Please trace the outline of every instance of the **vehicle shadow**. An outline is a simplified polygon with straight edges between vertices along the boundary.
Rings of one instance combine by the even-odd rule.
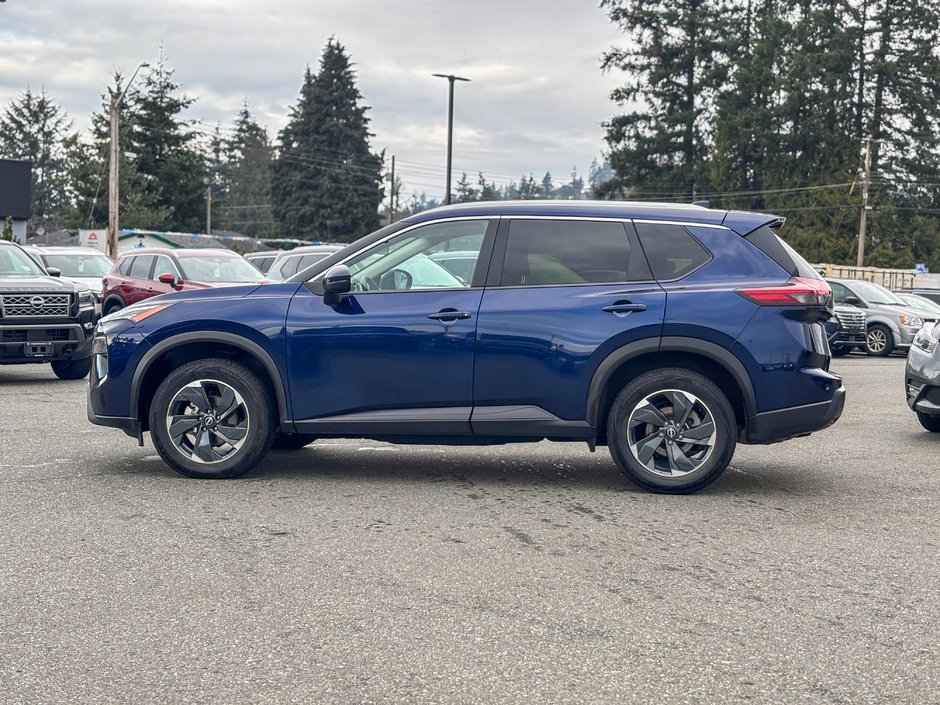
[[[87,385],[87,379],[77,380],[60,380],[53,372],[50,366],[46,365],[39,375],[39,366],[29,365],[6,365],[0,367],[0,387],[13,386],[24,384],[37,385],[44,385],[48,384],[63,385],[71,384],[76,385]],[[20,368],[30,368],[29,370]]]

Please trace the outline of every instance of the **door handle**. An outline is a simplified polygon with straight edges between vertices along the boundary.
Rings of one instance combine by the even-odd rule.
[[[627,301],[618,301],[613,304],[603,307],[601,311],[612,313],[623,316],[633,312],[640,312],[646,310],[646,305],[641,303],[634,303]]]
[[[426,317],[433,320],[438,320],[444,322],[452,322],[459,319],[467,319],[471,318],[471,313],[464,311],[458,311],[455,309],[445,309],[435,313],[430,314]]]

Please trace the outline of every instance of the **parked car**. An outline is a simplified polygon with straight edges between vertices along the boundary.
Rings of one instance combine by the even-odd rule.
[[[936,317],[940,318],[940,305],[932,300],[921,295],[907,292],[894,292],[907,306],[932,313]]]
[[[471,251],[455,250],[457,251],[442,251],[433,253],[429,255],[430,259],[439,264],[463,282],[468,283],[471,281],[478,253]]]
[[[144,248],[129,251],[120,256],[110,272],[103,278],[102,303],[105,316],[123,308],[157,295],[173,292],[250,283],[255,284],[264,283],[264,276],[254,267],[237,254],[226,249],[180,249]]]
[[[244,254],[243,257],[263,274],[267,274],[277,255],[277,252],[267,252],[257,252]]]
[[[893,350],[908,350],[916,334],[926,321],[935,321],[940,317],[930,312],[910,307],[896,295],[884,287],[868,281],[844,279],[826,279],[832,289],[834,304],[855,306],[863,309],[867,315],[867,322],[866,350],[869,355],[880,356],[889,356]]]
[[[82,284],[93,292],[96,304],[96,312],[100,316],[102,311],[101,306],[102,278],[112,269],[114,262],[105,254],[93,248],[77,246],[33,246],[24,248],[47,269],[52,268],[59,270],[61,278]]]
[[[87,375],[90,367],[91,342],[96,318],[92,292],[84,285],[59,277],[56,269],[45,270],[17,244],[0,240],[0,364],[51,363],[52,370],[60,379],[80,379]]]
[[[898,293],[904,293],[915,294],[924,298],[926,298],[936,303],[940,304],[940,289],[912,288],[907,288],[899,291]]]
[[[831,351],[834,356],[843,356],[855,349],[866,350],[867,331],[866,316],[865,311],[854,306],[842,305],[835,305],[832,318],[825,324]]]
[[[915,336],[907,361],[905,373],[905,387],[907,403],[915,413],[921,425],[927,430],[933,432],[940,432],[940,346],[938,346],[938,335],[940,327],[935,324],[929,323],[923,326]]]
[[[454,205],[416,214],[367,236],[280,284],[182,292],[146,301],[107,317],[99,324],[87,411],[92,423],[117,427],[139,440],[147,430],[164,461],[187,477],[235,477],[255,467],[271,448],[299,448],[318,438],[346,437],[433,444],[495,444],[550,439],[608,446],[617,465],[637,485],[657,492],[682,493],[703,489],[726,469],[737,443],[772,443],[830,427],[842,413],[845,391],[840,377],[832,373],[824,323],[829,317],[830,287],[774,232],[784,221],[776,216],[687,206],[581,201],[520,201]],[[470,281],[438,289],[438,268],[410,267],[455,243],[478,254]]]
[[[280,251],[266,274],[269,281],[284,281],[295,274],[304,270],[313,264],[342,249],[344,246],[334,245],[313,245],[297,247],[291,250]]]

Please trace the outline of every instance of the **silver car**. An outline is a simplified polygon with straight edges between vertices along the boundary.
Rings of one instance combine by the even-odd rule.
[[[932,432],[940,432],[940,347],[937,336],[940,331],[940,326],[933,324],[925,324],[916,334],[908,356],[905,374],[905,386],[907,403],[916,414],[919,421],[924,428]]]
[[[322,259],[342,249],[342,246],[334,245],[313,245],[297,247],[291,250],[278,252],[276,257],[266,274],[269,281],[283,281],[299,271],[303,270]]]
[[[886,288],[868,281],[845,279],[826,279],[832,290],[834,304],[855,306],[864,310],[867,315],[866,349],[869,355],[888,356],[895,350],[906,350],[910,348],[916,334],[925,323],[940,320],[940,316],[932,312],[910,307],[896,295]]]

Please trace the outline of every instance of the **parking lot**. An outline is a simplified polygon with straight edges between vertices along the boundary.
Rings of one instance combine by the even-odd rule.
[[[739,448],[728,472],[705,492],[691,496],[660,496],[638,491],[621,478],[605,448],[592,455],[584,445],[548,443],[482,448],[408,447],[361,441],[322,441],[295,453],[271,453],[259,471],[237,481],[189,481],[168,470],[151,447],[85,420],[85,382],[60,382],[46,366],[0,367],[0,697],[3,703],[146,702],[592,702],[939,703],[940,438],[924,432],[903,401],[903,358],[875,359],[855,355],[833,361],[850,394],[842,421],[826,432],[775,446]]]

